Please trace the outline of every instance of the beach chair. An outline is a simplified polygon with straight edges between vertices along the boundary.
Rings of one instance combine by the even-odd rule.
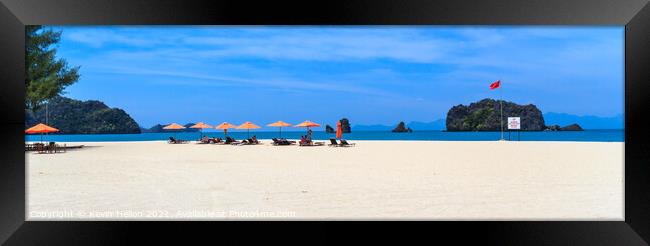
[[[197,144],[209,144],[211,142],[209,138],[205,137],[202,138],[197,141]]]
[[[347,147],[355,146],[356,143],[351,143],[351,144],[346,141],[345,139],[341,139],[341,144],[338,146]]]
[[[301,140],[299,146],[324,146],[325,144],[325,142],[315,142],[307,140]]]
[[[57,152],[57,148],[58,146],[54,143],[56,142],[49,142],[49,144],[47,150],[48,153],[55,153]]]
[[[45,153],[47,152],[47,148],[44,144],[40,143],[35,144],[36,146],[36,151],[40,154]]]
[[[335,147],[339,146],[338,141],[337,143],[336,139],[332,138],[328,139],[330,140],[330,144],[328,144],[328,146],[333,147]]]
[[[239,141],[238,141],[231,137],[226,137],[225,144],[233,144],[231,145],[239,144]]]
[[[271,144],[278,146],[282,145],[282,146],[295,144],[297,142],[293,141],[289,141],[285,139],[280,139],[274,138],[272,139],[273,143]]]
[[[170,136],[169,139],[168,143],[172,144],[176,144],[177,142],[177,140],[173,137]]]
[[[173,144],[180,144],[185,143],[188,141],[186,140],[182,140],[176,139],[173,137],[169,137],[169,139],[168,143]]]
[[[248,144],[255,145],[259,144],[261,143],[257,140],[256,136],[252,136],[254,137],[248,139]]]
[[[61,145],[57,144],[54,144],[54,153],[58,153],[63,152],[64,154],[67,150],[67,145],[65,144]]]
[[[215,138],[208,140],[212,143],[217,144],[224,144],[224,141],[220,138]]]

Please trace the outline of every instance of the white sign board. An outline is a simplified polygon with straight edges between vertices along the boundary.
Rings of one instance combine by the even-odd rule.
[[[508,121],[507,119],[508,125],[507,123],[508,129],[512,129],[519,130],[521,126],[520,117],[508,117]]]

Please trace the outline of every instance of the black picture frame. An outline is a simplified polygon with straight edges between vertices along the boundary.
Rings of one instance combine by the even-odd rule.
[[[23,152],[24,132],[24,26],[41,24],[54,25],[72,24],[77,25],[139,24],[144,25],[178,24],[243,25],[499,25],[625,25],[625,192],[624,221],[439,221],[414,223],[426,228],[433,242],[442,237],[453,238],[457,242],[478,239],[488,244],[511,245],[646,245],[650,238],[650,142],[650,131],[644,114],[650,106],[650,68],[650,8],[645,0],[583,0],[575,1],[549,0],[431,1],[353,0],[288,2],[284,1],[221,1],[119,0],[105,1],[71,0],[50,1],[42,0],[0,0],[0,177],[0,241],[8,245],[23,245],[120,244],[147,237],[184,233],[203,233],[218,222],[45,222],[25,221],[25,157]],[[298,222],[299,226],[291,228],[320,238],[349,233],[339,230],[322,235],[330,223],[316,222]],[[230,233],[250,226],[266,230],[260,223],[229,222],[227,226],[222,226],[218,234]],[[393,229],[363,224],[372,229],[371,235],[379,236],[392,235]],[[261,232],[255,236],[278,237],[270,232]],[[316,230],[305,230],[303,224],[311,225]],[[156,232],[142,232],[145,227]],[[243,240],[256,237],[239,237]]]

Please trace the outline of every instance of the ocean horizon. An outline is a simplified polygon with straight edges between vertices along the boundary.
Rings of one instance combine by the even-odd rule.
[[[396,133],[388,131],[354,131],[343,135],[344,140],[398,140],[421,141],[491,141],[500,139],[501,132],[451,132],[439,130],[422,130],[409,133]],[[504,139],[514,141],[566,141],[589,142],[625,142],[624,129],[596,129],[581,131],[538,131],[504,132]],[[43,136],[43,141],[66,142],[105,142],[128,141],[156,141],[167,140],[171,137],[187,140],[198,140],[202,134],[211,137],[224,137],[223,132],[165,132],[160,133],[118,134],[52,134]],[[280,133],[276,131],[252,131],[248,134],[244,131],[228,132],[228,136],[238,139],[243,139],[254,136],[260,139],[280,138]],[[335,138],[335,134],[322,131],[313,131],[313,140],[327,140],[331,138]],[[281,138],[299,139],[302,135],[306,135],[306,131],[282,131]],[[41,141],[41,134],[25,135],[25,141],[32,142]]]

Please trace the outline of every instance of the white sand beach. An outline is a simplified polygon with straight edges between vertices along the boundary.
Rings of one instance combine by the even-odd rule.
[[[281,219],[407,219],[464,220],[623,220],[624,142],[486,142],[398,141],[353,141],[357,147],[326,147],[271,146],[269,140],[263,140],[263,146],[232,146],[189,144],[168,144],[163,141],[141,142],[86,142],[84,148],[56,154],[26,153],[28,220],[114,220]]]

